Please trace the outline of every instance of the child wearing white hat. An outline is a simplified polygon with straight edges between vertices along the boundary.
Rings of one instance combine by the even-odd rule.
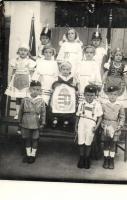
[[[102,45],[102,37],[100,32],[99,31],[99,26],[97,26],[97,28],[96,32],[93,32],[91,40],[91,44],[94,46],[95,50],[95,51],[94,59],[97,63],[102,77],[103,73],[103,64],[106,60],[106,54],[107,54],[106,50]]]
[[[19,47],[17,53],[18,57],[17,55],[16,59],[11,60],[10,65],[10,66],[12,69],[12,77],[7,89],[6,89],[5,93],[8,97],[9,96],[13,98],[16,98],[16,116],[13,118],[18,119],[18,114],[22,98],[26,97],[28,88],[29,88],[30,80],[31,80],[31,76],[33,72],[36,65],[36,63],[32,60],[29,57],[29,47],[25,44],[22,43]]]

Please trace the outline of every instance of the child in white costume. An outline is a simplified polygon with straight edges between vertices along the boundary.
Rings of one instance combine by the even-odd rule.
[[[92,44],[95,48],[95,52],[94,59],[98,64],[99,69],[102,77],[103,74],[103,63],[104,63],[106,59],[106,55],[107,53],[105,49],[101,45],[102,38],[101,33],[98,32],[98,29],[97,31],[93,33],[92,38]]]
[[[78,62],[81,61],[82,57],[82,45],[83,45],[81,41],[79,39],[78,33],[74,30],[76,29],[71,28],[67,30],[67,32],[63,35],[63,39],[60,43],[60,49],[57,57],[57,61],[61,63],[61,62],[65,61],[69,61],[72,65],[72,73],[74,73],[76,69],[77,65]]]
[[[79,89],[80,99],[81,97],[81,100],[84,95],[84,89],[86,86],[87,85],[91,83],[91,84],[95,84],[96,85],[101,86],[102,82],[101,81],[101,75],[99,70],[98,65],[93,58],[95,54],[95,48],[93,46],[89,45],[84,48],[84,56],[85,54],[84,58],[85,58],[80,64],[76,73],[77,78],[79,83]]]
[[[84,94],[85,99],[79,104],[77,113],[76,114],[77,118],[76,125],[76,130],[78,134],[79,155],[80,156],[77,167],[80,168],[84,168],[89,169],[90,167],[90,156],[91,146],[93,141],[94,135],[99,126],[101,121],[101,117],[103,113],[102,110],[101,104],[99,102],[96,98],[97,89],[95,86],[89,85],[85,87]]]
[[[10,65],[11,68],[12,66],[12,78],[6,91],[5,92],[6,95],[16,98],[16,114],[15,119],[19,118],[18,117],[18,114],[21,101],[22,98],[26,97],[29,86],[31,79],[31,77],[34,71],[36,64],[33,60],[29,58],[29,47],[25,44],[21,44],[19,48],[18,49],[18,53],[17,51],[18,57],[15,59],[11,60]]]
[[[59,73],[57,81],[54,82],[52,86],[53,91],[51,101],[51,109],[54,116],[53,125],[54,126],[58,124],[58,121],[60,121],[61,125],[65,126],[64,127],[69,125],[69,121],[73,121],[72,118],[74,118],[75,113],[76,109],[76,92],[78,88],[76,78],[72,76],[71,72],[72,64],[67,61],[62,63],[61,64],[59,67],[60,73]]]
[[[41,82],[42,88],[42,95],[45,102],[48,105],[50,97],[52,90],[52,83],[57,79],[58,73],[59,72],[57,62],[54,60],[52,60],[52,56],[56,55],[55,54],[55,49],[50,46],[46,46],[42,51],[42,53],[44,56],[44,58],[41,58],[37,59],[37,65],[35,73],[33,75],[32,80],[37,80]]]

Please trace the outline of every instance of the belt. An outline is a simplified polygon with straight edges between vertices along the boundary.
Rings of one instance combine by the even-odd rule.
[[[28,114],[33,115],[34,114],[39,115],[39,113],[33,112],[25,112],[22,114]]]
[[[113,120],[104,118],[103,120],[112,121],[118,122],[116,121],[118,120]]]
[[[92,120],[92,121],[96,122],[96,120],[85,116],[81,116],[79,117],[84,118]]]

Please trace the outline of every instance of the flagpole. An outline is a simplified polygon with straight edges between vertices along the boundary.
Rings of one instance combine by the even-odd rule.
[[[29,39],[29,45],[31,58],[35,60],[34,58],[36,55],[36,47],[35,34],[34,19],[35,21],[34,12],[31,20],[30,36]]]

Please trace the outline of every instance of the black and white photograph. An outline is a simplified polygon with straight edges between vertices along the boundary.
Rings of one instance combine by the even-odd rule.
[[[127,0],[79,0],[55,0],[43,0],[41,1],[0,1],[0,180],[32,181],[82,183],[113,183],[117,184],[122,183],[127,184]]]

